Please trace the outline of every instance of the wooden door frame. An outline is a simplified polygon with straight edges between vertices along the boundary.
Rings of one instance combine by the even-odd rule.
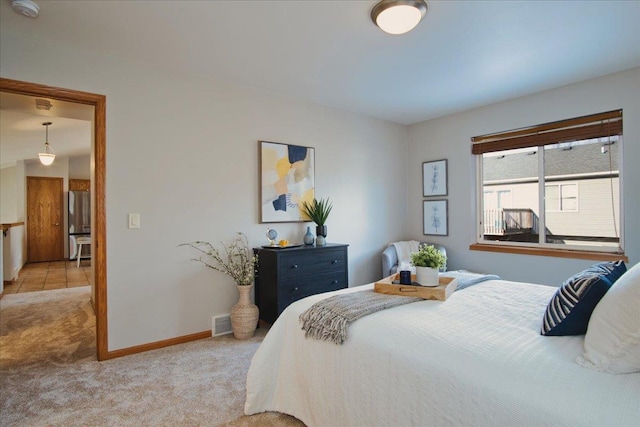
[[[26,223],[27,245],[27,262],[32,262],[32,255],[30,251],[29,239],[32,234],[29,229],[31,222],[28,208],[30,200],[29,194],[31,190],[29,185],[30,181],[36,180],[54,180],[58,182],[60,187],[59,200],[60,232],[60,237],[57,243],[57,250],[60,255],[58,261],[64,259],[64,243],[65,233],[63,232],[64,226],[63,214],[64,196],[64,181],[62,177],[27,176],[26,195],[27,207],[26,211],[27,215]]]
[[[94,220],[95,226],[92,232],[96,250],[92,257],[92,266],[95,290],[94,303],[96,314],[96,344],[98,360],[105,360],[111,358],[108,351],[107,294],[106,211],[105,205],[106,195],[106,96],[98,94],[90,93],[3,78],[0,78],[0,92],[4,92],[49,98],[94,106],[94,148],[93,152],[94,168],[94,191],[91,196],[95,214]]]

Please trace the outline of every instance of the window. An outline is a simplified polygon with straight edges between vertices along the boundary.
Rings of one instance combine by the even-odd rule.
[[[622,145],[622,110],[604,113],[473,138],[472,153],[477,156],[478,174],[478,243],[498,246],[623,253],[620,189],[621,185],[620,160]]]
[[[547,213],[554,212],[578,212],[578,186],[576,182],[571,184],[545,184],[545,205]]]

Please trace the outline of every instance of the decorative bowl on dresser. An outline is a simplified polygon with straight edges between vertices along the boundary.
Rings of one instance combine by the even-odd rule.
[[[264,248],[254,248],[254,253],[258,255],[258,263],[255,273],[255,299],[260,311],[260,319],[268,323],[272,324],[287,306],[298,300],[311,295],[341,289],[348,287],[348,244],[327,244],[323,246],[303,246],[287,248],[272,247]]]

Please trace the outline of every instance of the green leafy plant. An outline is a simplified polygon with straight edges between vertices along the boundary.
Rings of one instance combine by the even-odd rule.
[[[302,202],[302,212],[310,219],[319,226],[323,226],[325,223],[332,209],[332,205],[327,197],[327,200],[321,199],[318,201],[315,197],[312,203],[306,202]]]
[[[420,267],[427,267],[435,269],[439,269],[445,266],[447,258],[437,249],[432,245],[422,245],[418,252],[411,253],[411,262],[413,266]]]
[[[244,233],[238,232],[235,240],[228,246],[221,242],[222,250],[215,248],[210,242],[202,241],[181,244],[180,246],[189,246],[204,254],[197,258],[192,258],[192,260],[201,262],[206,266],[210,268],[223,273],[231,277],[238,286],[248,286],[253,284],[253,276],[256,264],[258,259],[257,255],[253,255],[249,247],[247,238]]]

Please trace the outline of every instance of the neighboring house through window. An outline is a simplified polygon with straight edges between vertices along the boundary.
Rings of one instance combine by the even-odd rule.
[[[547,213],[552,212],[578,212],[578,183],[570,183],[568,184],[545,184],[545,201]]]
[[[477,155],[478,179],[478,243],[502,246],[560,249],[566,250],[623,253],[620,188],[621,184],[620,170],[622,147],[622,110],[589,116],[472,138],[472,153]]]

